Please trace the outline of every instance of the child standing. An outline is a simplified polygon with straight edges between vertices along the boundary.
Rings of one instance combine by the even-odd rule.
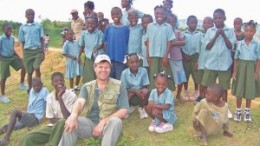
[[[79,90],[79,84],[82,73],[82,69],[79,63],[78,64],[79,57],[78,59],[79,49],[80,49],[79,46],[78,41],[77,41],[73,39],[74,35],[74,34],[72,30],[73,29],[69,29],[67,33],[66,34],[66,40],[63,46],[63,54],[66,58],[66,72],[65,77],[69,79],[70,85],[70,89],[75,90]],[[76,77],[75,87],[73,89],[74,83],[74,78]]]
[[[129,30],[128,26],[122,24],[120,20],[122,16],[122,13],[120,8],[118,7],[113,7],[111,11],[111,16],[113,20],[113,24],[107,26],[106,30],[105,28],[104,39],[104,46],[106,54],[110,57],[112,64],[111,72],[110,73],[110,77],[114,78],[119,80],[121,76],[122,71],[126,68],[125,64],[123,63],[125,55],[127,54],[128,48],[129,34]]]
[[[181,94],[182,87],[184,82],[187,82],[185,72],[183,66],[182,58],[181,45],[182,47],[185,43],[184,37],[179,29],[178,30],[176,24],[177,20],[177,16],[171,13],[169,14],[168,15],[167,22],[171,25],[176,38],[173,43],[173,46],[170,51],[170,66],[173,76],[175,84],[177,87],[177,91],[176,98],[179,99],[181,98],[180,94]]]
[[[25,126],[31,127],[36,125],[39,124],[44,115],[46,106],[46,98],[49,93],[47,88],[42,86],[42,82],[40,78],[33,78],[32,81],[32,88],[29,93],[29,100],[27,108],[27,112],[26,112],[19,110],[14,110],[12,113],[10,117],[9,123],[0,128],[0,134],[7,132],[7,133],[2,141],[0,141],[0,146],[5,145],[7,145],[10,141],[10,137],[13,130],[17,130]]]
[[[202,141],[202,145],[207,146],[208,144],[208,136],[214,134],[221,132],[226,136],[231,137],[234,135],[228,131],[228,106],[225,102],[221,100],[222,95],[224,94],[224,90],[223,89],[220,85],[216,84],[212,84],[208,86],[205,96],[205,99],[201,100],[200,102],[196,104],[193,110],[192,120],[193,122],[193,127],[197,132],[198,130],[198,136]]]
[[[45,52],[48,51],[50,38],[49,39],[49,34],[46,34],[44,37],[44,50]]]
[[[246,106],[244,116],[244,121],[251,122],[251,113],[250,115],[251,100],[257,97],[256,92],[258,90],[260,90],[256,88],[256,82],[260,81],[259,77],[260,65],[260,44],[253,39],[256,29],[257,24],[252,20],[244,24],[245,38],[244,40],[238,42],[236,52],[234,58],[235,58],[234,65],[233,80],[232,93],[237,99],[236,105],[237,107],[234,117],[235,122],[236,121],[241,121],[242,113],[241,105],[242,103],[242,98],[246,99]]]
[[[27,9],[25,13],[27,20],[26,24],[22,24],[19,29],[18,40],[22,43],[23,49],[23,61],[26,73],[28,74],[27,78],[28,80],[29,90],[32,86],[32,77],[34,70],[36,73],[36,77],[41,77],[40,66],[43,61],[45,57],[44,46],[44,39],[43,41],[44,34],[42,25],[34,21],[35,13],[33,9]]]
[[[205,17],[203,21],[203,32],[201,42],[201,46],[199,49],[198,47],[196,51],[199,55],[198,62],[196,65],[196,69],[198,69],[197,74],[198,81],[199,87],[199,97],[197,97],[196,101],[198,102],[203,98],[205,97],[205,93],[206,87],[205,87],[201,84],[203,77],[205,66],[205,62],[207,57],[206,46],[205,42],[203,40],[208,29],[214,26],[213,21],[214,20],[210,17]]]
[[[139,21],[138,15],[138,11],[134,9],[130,9],[128,12],[128,19],[130,23],[129,26],[130,33],[129,34],[128,50],[128,54],[134,53],[141,54],[142,38],[142,36],[143,28],[141,24],[138,24],[138,19]]]
[[[145,14],[142,18],[143,33],[142,36],[142,51],[141,55],[143,59],[143,67],[147,69],[148,70],[149,70],[148,66],[149,67],[147,60],[147,49],[148,45],[146,40],[147,36],[147,28],[148,24],[152,23],[153,21],[153,19],[151,15],[147,14]]]
[[[128,18],[128,11],[133,7],[131,7],[133,3],[133,0],[121,0],[121,6],[124,10],[125,9],[122,13],[121,21],[123,23],[121,24],[128,25],[130,24],[130,22]],[[138,18],[142,18],[144,14],[142,12],[138,11],[137,12]]]
[[[148,102],[148,98],[149,94],[148,85],[150,84],[147,71],[145,68],[139,67],[139,63],[140,61],[139,57],[137,53],[132,53],[127,56],[127,63],[129,68],[127,68],[122,72],[121,77],[122,84],[124,85],[128,92],[128,98],[130,106],[132,105],[133,106],[139,105],[138,111],[140,115],[140,119],[142,119],[148,117],[148,116],[144,108],[147,104]]]
[[[80,51],[78,55],[79,59],[83,51],[85,53],[83,71],[83,77],[82,82],[83,84],[87,82],[91,81],[95,79],[95,75],[93,66],[93,62],[98,53],[99,50],[102,49],[103,34],[101,31],[97,29],[98,25],[98,21],[97,18],[93,17],[87,17],[86,20],[87,29],[82,32],[81,35],[79,43],[80,47]]]
[[[21,69],[20,89],[25,90],[27,89],[27,85],[24,84],[25,72],[25,70],[23,66],[22,60],[16,52],[15,53],[14,46],[14,37],[10,34],[12,34],[12,29],[10,24],[4,24],[3,27],[3,32],[4,32],[2,36],[0,36],[0,67],[1,87],[1,92],[0,101],[4,103],[8,103],[10,100],[6,97],[5,92],[5,86],[6,80],[10,75],[10,66],[12,66],[17,71]]]
[[[223,97],[222,95],[223,101],[227,102],[227,91],[230,87],[231,70],[230,69],[232,62],[231,54],[231,50],[233,47],[236,40],[235,34],[233,30],[233,29],[228,28],[224,23],[226,19],[225,12],[223,9],[216,9],[213,14],[213,18],[215,26],[216,27],[209,28],[206,33],[204,41],[205,41],[207,53],[207,59],[205,63],[205,69],[203,77],[202,82],[201,84],[206,87],[211,84],[216,82],[217,77],[219,82],[219,83],[225,91]],[[232,114],[229,110],[229,118],[232,118]]]
[[[198,88],[197,73],[197,69],[195,69],[195,64],[197,63],[198,59],[198,53],[195,51],[201,47],[201,36],[202,36],[201,32],[197,30],[197,26],[198,22],[197,17],[193,15],[190,15],[187,20],[187,23],[188,29],[185,31],[183,33],[185,40],[185,44],[182,49],[183,55],[183,63],[187,81],[184,84],[184,94],[183,99],[187,101],[189,100],[194,101],[199,95]],[[194,84],[194,91],[191,97],[190,97],[188,89],[188,85],[189,77],[191,74]]]
[[[156,88],[151,91],[148,101],[148,105],[146,106],[146,110],[149,116],[153,119],[148,129],[150,131],[155,131],[159,133],[162,133],[173,130],[173,125],[176,121],[177,119],[176,115],[174,111],[174,97],[171,90],[170,91],[167,87],[168,74],[167,76],[164,71],[155,75],[155,81],[154,83]]]
[[[147,27],[147,40],[148,44],[147,51],[147,58],[149,66],[149,74],[150,82],[154,82],[153,75],[163,70],[164,70],[169,74],[171,73],[168,61],[169,53],[172,43],[172,42],[175,38],[172,28],[170,24],[166,23],[167,14],[166,9],[162,6],[156,6],[154,9],[154,13],[156,21],[157,22],[150,23]],[[174,84],[172,79],[169,79],[169,89],[174,90]],[[150,84],[149,88],[150,90],[154,89],[154,85]]]

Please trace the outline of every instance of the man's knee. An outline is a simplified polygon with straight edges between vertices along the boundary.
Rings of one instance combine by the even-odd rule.
[[[122,128],[122,120],[119,118],[117,117],[113,117],[115,118],[112,118],[108,121],[107,126],[112,127],[118,128]]]

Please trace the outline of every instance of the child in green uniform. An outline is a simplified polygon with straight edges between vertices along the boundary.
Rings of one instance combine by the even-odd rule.
[[[241,121],[242,113],[241,106],[242,102],[242,98],[246,99],[246,105],[244,117],[244,121],[252,122],[251,121],[251,113],[250,115],[251,100],[259,96],[257,93],[260,89],[256,87],[257,83],[259,83],[260,81],[259,76],[260,66],[260,44],[255,40],[253,38],[256,31],[256,26],[257,24],[252,20],[245,24],[245,39],[241,41],[238,42],[237,47],[234,58],[235,58],[234,65],[233,79],[232,94],[237,97],[237,108],[234,116],[234,120],[237,121]]]
[[[22,60],[16,52],[15,53],[14,46],[14,37],[10,34],[12,33],[12,29],[10,24],[4,24],[3,27],[3,32],[4,32],[2,36],[0,36],[0,71],[1,87],[1,91],[2,95],[0,97],[0,101],[4,103],[8,103],[10,101],[5,95],[5,86],[6,80],[10,75],[10,66],[12,66],[17,71],[21,69],[21,76],[20,85],[20,89],[27,89],[27,85],[24,84],[25,72],[23,65]]]
[[[34,21],[35,13],[33,9],[27,9],[25,13],[27,20],[26,24],[22,24],[19,29],[18,40],[22,43],[23,49],[23,56],[24,60],[23,61],[26,73],[28,73],[28,78],[27,76],[29,88],[29,90],[32,86],[32,77],[34,70],[36,73],[36,77],[41,77],[40,66],[45,57],[44,48],[44,38],[43,40],[44,34],[42,25]]]

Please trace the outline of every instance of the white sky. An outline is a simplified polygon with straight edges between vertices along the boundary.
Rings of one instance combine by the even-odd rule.
[[[177,15],[179,19],[186,19],[189,15],[193,15],[197,16],[201,20],[206,16],[212,16],[213,11],[217,8],[221,8],[225,10],[227,18],[226,23],[229,27],[233,27],[233,19],[236,17],[241,17],[244,21],[248,21],[252,19],[260,23],[260,16],[258,15],[260,12],[259,7],[256,3],[257,0],[193,0],[174,0],[174,6],[172,10]],[[0,16],[0,20],[10,20],[20,22],[25,22],[25,10],[28,8],[33,8],[36,13],[36,21],[41,21],[37,18],[40,14],[43,20],[44,19],[67,21],[71,18],[70,11],[75,8],[79,11],[80,17],[84,17],[82,13],[84,8],[84,4],[87,0],[82,1],[80,0],[1,0]],[[97,12],[101,11],[105,13],[105,17],[110,19],[110,11],[113,6],[121,7],[121,0],[92,0],[95,4],[95,11]],[[163,0],[134,0],[133,7],[145,13],[151,14],[153,17],[153,8],[157,5],[161,5]]]

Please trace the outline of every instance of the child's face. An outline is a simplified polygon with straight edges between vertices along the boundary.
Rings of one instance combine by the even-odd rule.
[[[88,32],[92,33],[97,27],[97,24],[95,20],[91,18],[88,18],[86,22]]]
[[[207,88],[205,96],[207,102],[214,102],[218,100],[219,99],[213,90],[214,89]]]
[[[167,87],[167,79],[164,77],[157,76],[155,82],[155,86],[158,94],[160,94],[164,92]]]
[[[139,59],[137,55],[133,55],[132,57],[131,55],[127,61],[129,67],[131,71],[137,71],[139,66]]]
[[[7,37],[10,37],[12,33],[12,29],[10,25],[8,25],[4,28],[4,32]]]
[[[34,11],[30,10],[29,9],[26,13],[27,22],[30,23],[32,23],[34,20],[35,15]]]
[[[255,35],[256,29],[252,26],[246,26],[244,30],[245,35],[245,39],[249,39],[249,40],[253,39],[254,35]]]
[[[130,20],[130,25],[133,26],[137,25],[138,21],[138,19],[137,15],[129,15],[128,18],[129,22]]]
[[[190,18],[190,19],[187,23],[188,26],[190,31],[195,31],[197,27],[197,20],[194,18]]]
[[[168,23],[173,27],[177,26],[176,25],[176,19],[170,16],[167,18],[167,23]]]
[[[223,28],[224,26],[224,21],[226,20],[225,16],[221,13],[217,13],[219,12],[215,13],[214,12],[213,17],[214,23],[216,28]]]
[[[99,29],[103,32],[104,32],[106,27],[107,27],[108,23],[107,21],[103,21],[103,22],[99,24]]]
[[[172,3],[166,0],[164,0],[163,2],[163,6],[167,9],[168,12],[173,6]]]
[[[113,9],[111,12],[111,16],[115,24],[116,23],[120,23],[120,20],[122,16],[122,12],[121,11],[117,9]]]
[[[60,76],[55,76],[52,80],[52,84],[51,82],[52,85],[55,89],[57,91],[66,84],[63,83],[65,83],[64,78]]]
[[[102,12],[98,12],[97,16],[98,14],[98,18],[99,20],[104,19],[104,14]]]
[[[237,30],[241,30],[242,25],[242,21],[239,19],[235,19],[233,25],[234,25],[234,29]]]
[[[32,82],[32,87],[37,94],[41,89],[42,87],[42,83],[37,81],[38,82]]]
[[[144,18],[142,20],[142,25],[145,30],[147,29],[148,24],[152,22],[148,17]]]
[[[72,41],[73,39],[74,33],[73,33],[70,31],[69,30],[66,34],[66,38],[68,41]]]
[[[163,8],[157,8],[154,13],[155,17],[157,23],[161,24],[165,22],[166,16],[166,14]]]
[[[209,28],[210,28],[214,26],[212,19],[211,21],[210,18],[205,18],[203,22],[203,27],[206,32]]]
[[[128,7],[129,5],[129,4],[128,0],[121,0],[121,7],[124,8]]]

